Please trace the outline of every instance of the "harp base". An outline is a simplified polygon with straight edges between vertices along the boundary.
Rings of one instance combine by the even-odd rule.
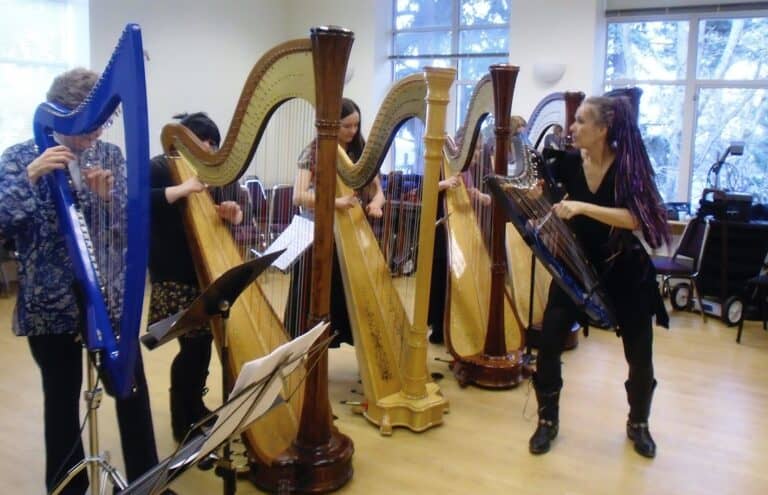
[[[424,397],[418,398],[409,398],[402,391],[383,398],[373,403],[369,402],[363,406],[360,412],[371,422],[379,426],[380,434],[386,436],[390,436],[394,427],[399,426],[406,427],[415,432],[421,432],[435,426],[441,425],[443,421],[443,415],[449,411],[449,404],[447,399],[443,397],[437,384],[431,382],[426,384],[426,393]]]
[[[469,356],[454,356],[455,360],[450,364],[450,368],[453,372],[460,386],[465,387],[469,385],[474,385],[482,388],[495,389],[506,389],[516,387],[523,380],[524,371],[520,354],[516,352],[500,356],[493,356],[481,353]]]
[[[255,461],[251,463],[250,481],[261,490],[273,493],[326,493],[339,489],[351,479],[353,473],[352,458],[354,447],[350,438],[339,432],[334,426],[329,441],[324,445],[314,445],[303,447],[294,443],[287,451],[281,454],[268,465]]]

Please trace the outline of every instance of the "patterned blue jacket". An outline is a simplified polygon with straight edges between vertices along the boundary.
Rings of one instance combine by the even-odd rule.
[[[60,232],[58,219],[50,190],[45,179],[40,178],[34,186],[29,181],[26,168],[38,155],[34,142],[30,140],[10,147],[0,157],[0,236],[14,240],[19,256],[19,291],[15,310],[17,319],[14,328],[15,334],[23,336],[74,333],[80,330],[80,319],[73,289],[74,275],[63,237]],[[124,158],[117,146],[97,140],[95,146],[95,152],[103,168],[112,170],[115,178],[115,190],[125,188]],[[88,190],[79,195],[84,212],[93,209],[95,195]]]

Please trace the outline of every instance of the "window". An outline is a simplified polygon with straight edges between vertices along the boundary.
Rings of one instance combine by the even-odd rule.
[[[640,105],[640,127],[655,170],[660,191],[665,200],[698,202],[704,189],[718,181],[721,188],[752,194],[757,202],[768,202],[768,49],[768,18],[764,11],[720,14],[698,13],[616,20],[608,13],[605,89],[636,85],[644,90]],[[708,172],[734,141],[744,142],[744,155],[728,157],[717,178]]]
[[[424,66],[453,67],[457,70],[457,80],[454,84],[449,114],[448,133],[460,127],[466,113],[474,84],[488,72],[489,65],[508,62],[510,0],[393,0],[392,77],[394,81],[421,70]],[[395,169],[412,172],[422,141],[422,131],[419,123],[411,121],[402,127],[395,139]]]
[[[88,66],[89,39],[88,34],[88,0],[11,0],[3,2],[3,14],[0,18],[0,152],[11,145],[31,138],[33,114],[38,104],[42,102],[53,78],[60,73],[75,66]]]

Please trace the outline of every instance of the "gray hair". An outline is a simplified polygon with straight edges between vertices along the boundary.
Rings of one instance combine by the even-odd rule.
[[[61,74],[54,79],[46,95],[47,101],[53,103],[64,106],[71,110],[74,109],[82,103],[93,88],[99,78],[99,74],[88,69],[82,68],[75,68]]]

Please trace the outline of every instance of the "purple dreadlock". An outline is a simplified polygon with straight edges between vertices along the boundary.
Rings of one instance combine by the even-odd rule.
[[[608,128],[607,139],[616,156],[616,171],[615,196],[617,204],[625,206],[639,222],[646,242],[655,249],[665,243],[669,244],[669,234],[666,221],[666,210],[654,180],[655,173],[651,164],[632,110],[629,101],[622,97],[589,97],[583,103],[592,105],[596,110],[596,121]]]

